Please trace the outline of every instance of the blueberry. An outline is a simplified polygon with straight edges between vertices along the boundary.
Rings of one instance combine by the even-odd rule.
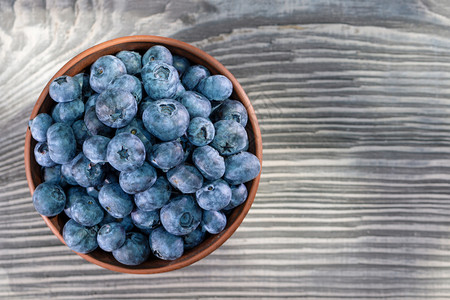
[[[35,190],[32,197],[34,206],[38,213],[45,216],[50,217],[57,215],[63,211],[65,206],[66,201],[66,197],[64,192],[62,188],[58,185],[51,183],[44,182],[39,185]]]
[[[100,248],[105,251],[111,252],[121,247],[124,243],[126,239],[126,232],[124,228],[121,224],[115,222],[111,222],[102,226],[99,230],[97,234],[97,241]]]
[[[168,232],[175,235],[184,235],[188,234],[196,229],[199,225],[201,221],[202,217],[202,210],[197,204],[195,200],[189,195],[181,195],[171,200],[169,203],[162,207],[160,213],[161,223]]]
[[[209,145],[197,148],[193,151],[192,160],[194,164],[204,177],[209,180],[213,180],[221,178],[225,172],[225,164],[224,157],[220,156],[219,152],[210,146]]]
[[[196,89],[206,97],[210,100],[222,101],[230,97],[233,89],[233,86],[230,80],[226,77],[222,75],[212,75],[201,80],[197,86]]]
[[[182,256],[184,251],[183,238],[178,236],[173,235],[169,233],[162,227],[158,227],[150,233],[149,240],[150,247],[154,255],[159,258],[165,260],[174,260]]]
[[[128,74],[134,75],[140,72],[142,67],[141,59],[141,55],[137,52],[124,50],[116,54],[116,57],[120,59],[124,64],[126,68]]]
[[[78,80],[66,75],[63,75],[53,80],[49,87],[49,94],[52,99],[57,102],[68,102],[72,101],[81,97],[81,87]]]
[[[56,122],[60,122],[65,123],[71,126],[75,121],[83,117],[84,111],[84,102],[80,99],[76,99],[69,102],[65,102],[59,103],[55,106],[52,112],[52,117]]]
[[[235,185],[242,183],[247,182],[257,177],[260,172],[261,168],[260,161],[256,156],[251,153],[243,151],[235,155],[229,157],[225,159],[226,170],[223,178],[230,184]]]
[[[191,121],[187,130],[187,136],[189,140],[193,145],[201,147],[206,145],[213,141],[215,134],[215,129],[213,124],[208,119],[201,117],[194,117]]]
[[[44,175],[44,181],[50,183],[56,184],[64,188],[66,185],[67,187],[67,182],[65,181],[63,176],[61,172],[61,165],[54,165],[56,166],[49,167],[45,167],[43,171]]]
[[[187,68],[187,69],[182,77],[182,82],[184,86],[185,86],[187,90],[194,90],[201,80],[209,76],[210,76],[210,71],[203,66],[199,65],[195,65]]]
[[[125,126],[129,124],[135,116],[137,112],[137,104],[136,100],[133,95],[129,92],[123,90],[115,89],[108,89],[103,92],[99,95],[97,99],[95,108],[98,119],[103,123],[108,126],[114,128],[120,128]]]
[[[203,229],[212,234],[217,234],[224,230],[226,226],[227,222],[226,216],[222,212],[218,211],[204,211],[203,213],[201,225]]]
[[[40,113],[33,119],[29,121],[29,126],[31,133],[32,136],[36,141],[41,142],[45,142],[47,139],[47,131],[49,127],[53,124],[53,120],[51,116],[45,113]]]
[[[217,211],[222,209],[230,203],[232,194],[230,187],[227,182],[221,179],[218,179],[214,181],[205,182],[201,188],[196,193],[196,199],[198,204],[202,209],[207,210],[213,210]]]
[[[167,64],[172,65],[173,63],[173,57],[170,51],[165,47],[160,45],[156,45],[147,50],[142,59],[142,65],[144,66],[150,62],[159,61],[163,62]]]
[[[88,109],[85,113],[84,120],[86,126],[88,130],[91,135],[97,135],[110,136],[114,133],[112,128],[107,126],[100,121],[97,116],[95,106],[93,106]]]
[[[104,216],[103,210],[96,200],[92,197],[87,195],[83,195],[73,202],[71,206],[70,211],[73,221],[74,220],[81,225],[89,227],[96,225],[101,222]]]
[[[183,74],[187,69],[190,65],[190,64],[189,60],[184,57],[176,55],[173,56],[173,61],[172,65],[175,67],[178,72],[181,77]]]
[[[72,129],[74,133],[77,144],[82,145],[85,140],[91,136],[90,132],[88,130],[86,125],[83,120],[76,120],[72,125]]]
[[[107,160],[116,170],[123,171],[132,171],[136,169],[141,166],[144,162],[146,154],[144,145],[140,139],[134,135],[130,133],[120,133],[113,138],[108,145],[107,150]]]
[[[85,112],[87,112],[90,107],[95,107],[97,99],[98,99],[99,94],[98,93],[94,93],[96,94],[91,95],[88,99],[85,104]]]
[[[208,118],[211,112],[211,103],[207,98],[200,94],[196,92],[191,91],[187,91],[181,96],[180,102],[185,106],[189,113],[191,119],[197,117]]]
[[[134,199],[136,206],[141,210],[148,211],[152,211],[158,209],[162,207],[169,202],[172,190],[171,186],[167,180],[163,177],[159,177],[153,185],[148,189],[140,193],[135,194]]]
[[[84,141],[83,146],[83,153],[91,162],[96,163],[103,163],[107,161],[107,147],[111,139],[103,136],[98,135],[94,135]]]
[[[177,100],[181,99],[181,98],[184,94],[186,91],[184,87],[180,81],[178,81],[177,86],[177,88],[174,96],[172,97]]]
[[[48,146],[46,142],[41,142],[37,143],[34,149],[34,156],[36,161],[40,166],[47,167],[51,167],[56,165],[56,163],[51,160],[49,153]]]
[[[189,114],[185,107],[180,103],[171,99],[163,99],[149,103],[143,114],[143,122],[146,129],[154,136],[163,141],[169,141],[174,140],[182,136],[187,130],[189,123]]]
[[[83,155],[72,165],[72,173],[73,177],[78,184],[83,187],[87,187],[96,186],[101,184],[105,176],[104,165],[100,164],[96,164],[92,162],[87,158]]]
[[[136,77],[128,74],[124,74],[117,77],[109,84],[108,89],[118,89],[131,93],[135,99],[138,105],[142,98],[142,85],[140,80]]]
[[[240,184],[231,186],[232,195],[230,203],[223,209],[226,210],[230,210],[238,206],[243,203],[247,199],[248,193],[246,186],[242,183]]]
[[[78,185],[78,184],[75,179],[73,173],[73,166],[78,160],[82,158],[82,153],[79,153],[79,154],[72,159],[72,160],[67,163],[62,165],[61,168],[61,172],[66,182],[71,185]]]
[[[48,145],[50,158],[56,163],[63,164],[68,162],[75,157],[76,153],[76,142],[74,134],[72,128],[66,124],[62,123],[56,123],[49,127],[47,134],[47,143]]]
[[[90,87],[89,82],[90,78],[89,74],[84,73],[80,73],[72,77],[76,80],[77,80],[80,85],[81,89],[81,93],[82,97],[89,97],[94,93],[92,89]]]
[[[193,248],[197,246],[204,240],[205,236],[205,232],[200,225],[199,227],[190,233],[186,235],[183,236],[184,246],[184,248],[185,250]]]
[[[183,162],[184,156],[184,152],[181,144],[177,141],[169,141],[171,142],[166,142],[154,145],[152,152],[148,155],[148,159],[151,164],[156,167],[164,171],[165,172]]]
[[[136,194],[144,191],[150,188],[155,182],[157,178],[157,174],[155,169],[151,165],[146,162],[144,162],[142,166],[132,171],[128,172],[125,171],[120,173],[119,182],[120,186],[126,193],[131,194]]]
[[[66,244],[69,248],[76,252],[83,253],[85,254],[94,251],[98,246],[97,240],[96,235],[97,237],[98,226],[94,226],[89,228],[79,224],[73,220],[69,220],[64,226],[63,231],[63,237]]]
[[[116,135],[122,133],[130,133],[138,137],[142,142],[144,144],[146,153],[150,152],[152,148],[152,140],[155,140],[152,136],[144,127],[142,120],[135,118],[128,124],[128,125],[122,128],[116,130]]]
[[[168,64],[161,61],[155,61],[145,65],[142,69],[141,74],[144,88],[147,93],[151,98],[156,100],[161,99],[174,97],[176,93],[179,80],[178,72],[174,67]]]
[[[84,196],[87,195],[85,189],[81,187],[77,186],[69,188],[66,194],[66,203],[64,209],[65,214],[70,218],[72,218],[72,215],[71,210],[73,206],[74,202],[75,203]]]
[[[245,149],[248,145],[248,137],[244,127],[240,124],[235,121],[231,120],[222,120],[214,123],[215,132],[215,136],[212,142],[211,141],[211,146],[218,150],[221,155],[229,155],[237,153]]]
[[[238,101],[234,100],[227,99],[215,110],[211,117],[213,121],[226,120],[233,120],[239,123],[244,127],[246,126],[248,120],[248,116],[247,111],[242,103]]]
[[[112,252],[115,259],[121,263],[127,265],[138,265],[146,261],[150,254],[150,250],[148,241],[143,234],[134,232],[130,232],[126,234],[126,239],[124,243],[121,247],[117,249]]]
[[[121,60],[114,56],[110,55],[106,55],[101,57],[91,65],[90,74],[90,86],[95,92],[100,93],[107,89],[110,82],[116,77],[126,73],[126,68],[124,64]]]
[[[126,194],[120,187],[120,185],[116,183],[107,184],[102,187],[99,193],[99,201],[102,207],[111,215],[116,218],[123,218],[131,213],[133,209],[133,201],[130,195]]]
[[[131,217],[134,224],[137,228],[142,229],[153,229],[160,225],[160,215],[159,210],[151,211],[144,211],[142,210],[136,209],[131,212]]]
[[[200,172],[193,166],[185,164],[181,164],[176,167],[172,169],[167,172],[167,178],[171,185],[181,191],[181,192],[186,194],[195,192],[202,187],[203,182],[203,178]]]

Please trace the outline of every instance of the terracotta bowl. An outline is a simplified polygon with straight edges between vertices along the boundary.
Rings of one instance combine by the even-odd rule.
[[[262,141],[257,119],[250,101],[241,86],[232,74],[218,61],[203,51],[186,43],[173,39],[155,36],[132,36],[114,39],[95,46],[83,52],[72,59],[61,68],[46,85],[39,97],[31,114],[30,119],[34,118],[37,114],[45,112],[50,113],[52,108],[56,103],[49,97],[48,89],[52,79],[65,74],[72,76],[83,71],[89,73],[89,66],[103,55],[115,54],[122,50],[133,50],[144,54],[147,49],[154,45],[165,45],[172,53],[186,57],[195,64],[200,64],[208,68],[212,74],[223,74],[232,81],[234,89],[231,98],[241,101],[248,111],[249,119],[246,129],[248,133],[250,142],[249,151],[253,153],[262,161]],[[118,263],[111,254],[98,249],[88,254],[76,253],[89,262],[114,271],[126,273],[145,274],[167,272],[187,266],[205,257],[223,244],[236,230],[248,212],[254,200],[260,179],[260,176],[247,183],[248,193],[248,198],[246,202],[235,209],[228,218],[228,223],[224,231],[217,235],[210,235],[198,246],[185,252],[183,256],[173,261],[163,261],[152,256],[144,263],[138,266],[128,266]],[[25,141],[25,163],[27,179],[31,194],[42,181],[40,166],[36,163],[33,152],[36,142],[31,136],[30,130],[27,130]],[[62,235],[62,228],[68,219],[63,213],[58,216],[49,218],[43,216],[44,221],[54,234],[64,243]]]

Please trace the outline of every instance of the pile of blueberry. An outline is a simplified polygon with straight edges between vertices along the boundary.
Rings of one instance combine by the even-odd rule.
[[[36,161],[42,168],[44,182],[37,187],[33,195],[34,208],[42,215],[52,217],[64,212],[70,219],[63,228],[63,236],[67,245],[76,252],[89,253],[98,247],[113,254],[117,261],[126,265],[137,265],[147,260],[151,252],[160,259],[173,260],[182,256],[183,252],[200,244],[207,234],[218,234],[225,228],[228,213],[247,199],[247,190],[244,183],[253,179],[259,174],[261,166],[258,157],[247,151],[249,142],[245,128],[248,118],[246,108],[238,101],[229,99],[233,88],[229,79],[221,75],[213,75],[202,65],[193,65],[184,57],[173,55],[167,48],[158,45],[150,48],[143,56],[134,51],[121,51],[114,56],[108,55],[101,57],[91,65],[90,74],[82,73],[72,77],[66,75],[56,78],[49,86],[50,97],[57,103],[51,114],[41,113],[29,123],[32,136],[37,142],[34,151]]]

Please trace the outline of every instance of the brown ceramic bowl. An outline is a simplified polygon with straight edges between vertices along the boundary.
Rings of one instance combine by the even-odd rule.
[[[114,39],[95,46],[83,52],[72,59],[61,68],[46,85],[39,97],[32,112],[30,119],[34,118],[37,114],[45,112],[49,113],[55,102],[49,97],[48,90],[50,84],[53,79],[65,74],[72,76],[84,71],[89,72],[90,65],[103,55],[115,54],[122,50],[134,50],[142,54],[153,45],[165,45],[172,53],[186,57],[195,64],[200,64],[208,68],[212,74],[223,74],[232,81],[234,89],[231,98],[241,101],[248,111],[249,119],[246,129],[250,140],[249,151],[254,153],[262,163],[262,141],[257,119],[250,101],[241,86],[232,74],[218,61],[203,51],[186,43],[169,38],[154,36],[131,36]],[[90,262],[114,271],[127,273],[144,274],[167,272],[187,266],[205,257],[224,243],[235,231],[241,223],[249,210],[254,200],[260,179],[260,176],[247,183],[248,192],[248,198],[246,202],[235,209],[229,217],[227,226],[220,234],[207,237],[199,246],[185,252],[183,256],[173,261],[163,261],[152,256],[143,264],[136,266],[128,266],[118,263],[111,254],[98,249],[88,254],[76,253]],[[25,142],[25,160],[26,174],[31,194],[42,181],[40,166],[36,163],[33,152],[36,141],[31,137],[30,130],[27,130]],[[51,218],[43,216],[44,221],[54,234],[64,243],[62,235],[62,229],[67,219],[63,214]]]

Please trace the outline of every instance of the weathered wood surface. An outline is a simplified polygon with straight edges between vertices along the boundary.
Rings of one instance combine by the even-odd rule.
[[[0,299],[182,299],[291,298],[330,299],[343,298],[438,299],[450,297],[450,1],[401,1],[324,1],[195,1],[18,1],[0,0]],[[43,86],[67,60],[90,46],[116,37],[135,34],[165,35],[189,42],[213,55],[236,75],[251,99],[260,122],[264,147],[263,175],[255,203],[238,231],[217,251],[190,267],[164,274],[142,276],[113,273],[84,261],[56,239],[33,208],[26,181],[22,153],[27,120]]]

